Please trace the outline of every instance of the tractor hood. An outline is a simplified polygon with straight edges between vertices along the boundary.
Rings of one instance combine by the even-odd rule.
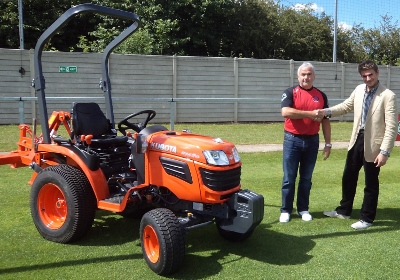
[[[148,139],[148,147],[150,151],[157,151],[172,154],[208,164],[211,164],[207,160],[203,152],[206,151],[223,151],[229,161],[229,165],[237,163],[240,159],[235,146],[230,142],[225,141],[218,138],[214,138],[207,136],[184,132],[168,131],[163,131],[152,134]]]

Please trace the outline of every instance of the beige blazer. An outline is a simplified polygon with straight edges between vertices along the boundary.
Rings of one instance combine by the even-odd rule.
[[[380,83],[378,88],[375,94],[368,112],[365,125],[364,136],[364,157],[367,162],[373,162],[381,150],[391,152],[397,135],[398,118],[397,111],[397,100],[395,94]],[[350,97],[341,103],[330,108],[332,113],[332,117],[342,115],[354,111],[354,119],[353,128],[348,150],[352,148],[355,143],[361,123],[362,110],[366,84],[361,84],[351,93]]]

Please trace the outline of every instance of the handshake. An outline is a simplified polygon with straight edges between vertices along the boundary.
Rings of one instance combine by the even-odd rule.
[[[319,110],[314,110],[310,112],[311,114],[310,118],[314,121],[319,122],[321,122],[324,117],[328,115],[327,109],[317,109]]]

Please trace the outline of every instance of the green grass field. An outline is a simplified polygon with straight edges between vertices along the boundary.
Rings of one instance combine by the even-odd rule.
[[[222,139],[230,141],[236,144],[273,144],[282,143],[283,135],[283,123],[225,123],[209,124],[182,123],[174,125],[174,130],[180,131],[184,129],[188,129],[194,133],[218,137]],[[10,151],[16,149],[16,145],[19,135],[19,129],[17,125],[4,125],[0,127],[1,134],[0,141],[0,151]],[[352,123],[344,122],[332,122],[332,141],[348,141],[351,133]],[[65,137],[65,132],[61,128],[58,132]],[[37,129],[37,134],[40,134],[41,130],[39,126]],[[169,128],[170,128],[170,124],[161,124]]]
[[[281,200],[280,185],[282,176],[281,152],[259,153],[242,153],[242,186],[262,194],[265,199],[265,218],[249,239],[242,243],[231,243],[222,239],[213,225],[190,231],[186,240],[187,248],[185,262],[181,270],[167,278],[175,279],[398,279],[400,257],[398,253],[400,202],[399,184],[400,180],[400,150],[397,146],[393,151],[388,164],[381,169],[381,190],[377,217],[374,226],[364,231],[356,231],[349,227],[358,217],[361,204],[364,178],[361,171],[358,192],[354,206],[354,211],[351,220],[342,220],[324,217],[322,211],[336,208],[341,196],[340,184],[346,150],[333,149],[331,157],[325,161],[319,156],[313,179],[310,208],[315,220],[306,223],[294,215],[289,223],[281,225],[278,221]],[[7,166],[0,166],[0,279],[168,279],[156,275],[148,268],[142,257],[139,238],[139,220],[125,219],[116,214],[100,211],[89,234],[76,243],[63,245],[46,241],[38,234],[30,216],[29,203],[29,187],[27,183],[32,173],[29,168],[12,169]],[[237,137],[233,142],[239,144],[249,144],[236,139],[246,139],[242,134],[252,133],[253,139],[261,141],[276,133],[271,143],[280,143],[278,124],[249,125],[216,126],[196,125],[194,132],[203,133],[207,130],[218,137],[230,139]],[[1,136],[0,151],[4,151],[13,136],[9,135],[0,127]],[[348,124],[339,124],[344,139],[334,138],[343,141],[348,140],[350,133]],[[338,135],[334,126],[333,135]]]

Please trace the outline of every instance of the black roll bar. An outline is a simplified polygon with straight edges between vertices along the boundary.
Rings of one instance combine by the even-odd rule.
[[[136,14],[129,12],[94,4],[80,4],[69,9],[56,20],[39,38],[34,51],[34,65],[35,77],[32,82],[32,86],[34,87],[37,94],[42,131],[43,143],[51,143],[49,127],[48,126],[48,116],[45,93],[45,81],[42,69],[42,54],[45,43],[58,31],[70,21],[72,17],[82,13],[91,12],[113,16],[120,18],[131,20],[134,22],[110,43],[107,46],[104,51],[102,58],[102,72],[101,87],[104,93],[106,108],[106,114],[114,128],[114,118],[111,94],[111,85],[108,70],[108,63],[109,57],[113,49],[121,43],[128,37],[137,30],[140,24],[140,19]]]

